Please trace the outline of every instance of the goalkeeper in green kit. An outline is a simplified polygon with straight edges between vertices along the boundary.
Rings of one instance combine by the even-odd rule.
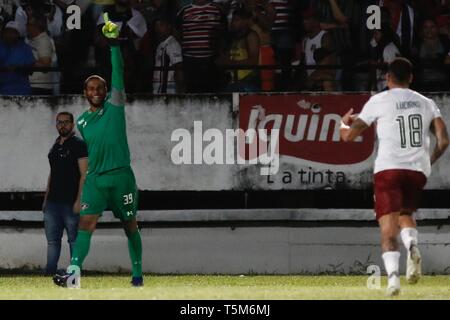
[[[71,283],[76,272],[79,276],[82,264],[88,253],[92,234],[96,227],[97,221],[108,206],[113,212],[115,217],[122,221],[128,240],[128,246],[132,267],[132,274],[131,285],[136,286],[143,286],[142,267],[142,243],[136,219],[138,195],[135,178],[130,165],[130,154],[127,139],[125,113],[125,96],[123,76],[123,64],[120,46],[111,44],[112,79],[111,91],[107,96],[107,85],[104,79],[96,75],[91,76],[84,82],[84,94],[91,107],[79,117],[77,121],[78,128],[88,147],[88,173],[82,190],[80,220],[77,237],[71,260],[71,264],[64,275],[54,275],[53,280],[55,284],[64,287],[80,287]],[[106,12],[104,16],[105,24],[102,29],[103,34],[113,42],[117,42],[119,31],[118,26],[110,21]]]

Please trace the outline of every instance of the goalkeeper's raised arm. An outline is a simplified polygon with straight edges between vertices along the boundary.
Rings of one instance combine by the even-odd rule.
[[[109,20],[108,13],[104,13],[103,19],[104,17],[105,24],[102,28],[103,35],[107,38],[111,40],[111,48],[110,46],[111,54],[112,73],[111,88],[111,98],[110,100],[111,104],[118,106],[123,106],[125,102],[124,77],[124,67],[123,60],[120,47],[117,41],[120,31],[119,26]]]
[[[90,109],[82,114],[77,121],[79,131],[83,136],[88,147],[89,156],[88,171],[81,195],[81,207],[79,228],[68,272],[55,275],[53,280],[56,285],[64,287],[70,287],[72,270],[81,271],[83,263],[88,254],[92,235],[96,228],[98,220],[107,208],[113,208],[114,216],[122,222],[128,239],[128,247],[132,271],[131,286],[143,286],[142,265],[142,243],[136,218],[138,205],[138,191],[134,174],[131,168],[131,161],[127,138],[123,73],[123,62],[119,45],[111,45],[112,73],[112,86],[110,98],[106,98],[107,94],[106,80],[97,75],[90,76],[85,82],[85,95],[90,104]],[[119,31],[118,26],[110,21],[105,13],[104,17],[105,23],[102,29],[103,34],[113,42],[117,42]],[[75,287],[81,286],[79,280]]]

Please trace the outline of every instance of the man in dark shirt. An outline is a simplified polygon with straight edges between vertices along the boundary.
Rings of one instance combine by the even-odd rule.
[[[72,114],[68,112],[60,112],[57,116],[56,121],[56,125],[59,135],[49,153],[48,156],[51,169],[47,185],[47,189],[43,205],[45,230],[48,243],[46,274],[56,274],[61,248],[61,241],[64,229],[66,228],[71,255],[76,238],[79,219],[81,190],[83,185],[86,174],[88,161],[87,156],[87,147],[84,141],[75,136],[74,130],[74,119]]]

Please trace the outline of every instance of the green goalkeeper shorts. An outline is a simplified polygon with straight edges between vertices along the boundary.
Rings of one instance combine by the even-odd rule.
[[[87,175],[83,188],[81,198],[81,210],[80,215],[102,215],[103,211],[109,208],[113,212],[115,217],[123,221],[129,220],[136,216],[137,212],[138,198],[138,194],[135,177],[130,166],[116,169],[97,175]]]

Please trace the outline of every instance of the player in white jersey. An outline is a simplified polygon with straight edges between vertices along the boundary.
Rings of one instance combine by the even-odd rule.
[[[381,233],[382,256],[388,277],[387,295],[397,295],[400,291],[399,266],[400,253],[397,238],[399,233],[407,251],[407,264],[406,277],[409,283],[416,283],[421,275],[421,258],[418,246],[416,223],[412,213],[417,210],[419,200],[422,190],[431,171],[431,166],[444,152],[448,146],[449,140],[447,130],[439,109],[433,101],[410,89],[409,86],[412,81],[412,65],[406,58],[396,58],[389,66],[386,78],[389,90],[374,95],[364,106],[359,115],[352,114],[352,109],[343,116],[340,132],[343,141],[352,141],[375,122],[378,139],[378,151],[375,162],[374,177],[375,210]],[[430,156],[430,132],[436,136],[436,145]]]

